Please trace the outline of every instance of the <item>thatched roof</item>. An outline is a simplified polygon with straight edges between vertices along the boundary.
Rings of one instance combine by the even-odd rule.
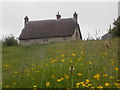
[[[80,28],[79,27],[79,26],[77,22],[76,23],[75,19],[71,18],[69,18],[65,19],[51,20],[33,21],[30,21],[26,24],[25,29],[24,27],[19,37],[20,40],[33,39],[43,38],[54,37],[59,37],[68,36],[72,36],[76,27]],[[80,34],[81,36],[81,33]]]

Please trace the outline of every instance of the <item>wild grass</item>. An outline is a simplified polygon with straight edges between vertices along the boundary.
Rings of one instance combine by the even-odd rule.
[[[37,45],[23,46],[12,46],[10,47],[4,46],[2,52],[3,56],[2,57],[2,80],[1,85],[2,83],[3,88],[120,88],[120,84],[118,82],[118,70],[119,72],[118,63],[118,38],[114,38],[116,39],[106,40],[86,41],[71,41],[59,43],[53,43]],[[74,70],[71,70],[73,66]]]

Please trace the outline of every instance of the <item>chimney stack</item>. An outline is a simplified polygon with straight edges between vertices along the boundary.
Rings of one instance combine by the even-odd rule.
[[[26,25],[29,20],[29,19],[26,15],[24,19],[24,24]]]
[[[59,15],[59,11],[57,15],[56,14],[57,20],[61,18],[61,15]]]
[[[73,15],[73,17],[76,21],[77,23],[78,14],[75,12]]]

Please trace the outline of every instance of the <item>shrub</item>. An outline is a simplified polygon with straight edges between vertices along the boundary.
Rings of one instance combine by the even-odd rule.
[[[3,46],[14,46],[18,45],[18,40],[16,39],[15,38],[11,33],[10,35],[3,38],[2,43]]]

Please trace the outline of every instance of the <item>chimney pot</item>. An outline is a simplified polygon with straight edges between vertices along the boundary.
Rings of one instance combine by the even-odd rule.
[[[26,25],[29,20],[29,19],[26,15],[24,19],[24,24]]]
[[[73,17],[76,21],[77,23],[78,14],[75,12],[74,11]]]
[[[61,18],[61,15],[59,15],[59,11],[57,15],[56,14],[57,20]]]

